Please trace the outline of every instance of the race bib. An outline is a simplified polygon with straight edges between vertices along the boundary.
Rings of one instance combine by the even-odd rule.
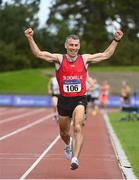
[[[68,93],[69,92],[80,92],[81,90],[81,84],[80,80],[74,80],[76,79],[72,80],[64,80],[64,86],[63,84],[64,88],[63,86],[64,92]]]

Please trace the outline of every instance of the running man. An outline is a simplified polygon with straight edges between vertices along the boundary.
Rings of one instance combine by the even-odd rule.
[[[100,85],[96,79],[94,79],[94,88],[92,90],[91,95],[92,109],[93,107],[92,115],[94,115],[94,117],[97,113],[99,108],[99,103],[100,89]]]
[[[84,54],[82,55],[78,54],[80,47],[80,38],[76,35],[71,35],[67,37],[64,46],[66,50],[66,54],[51,53],[47,51],[41,51],[34,40],[33,35],[33,31],[30,27],[24,32],[27,39],[32,52],[35,57],[39,58],[51,63],[55,64],[56,71],[56,75],[60,90],[60,95],[58,99],[58,103],[57,107],[59,115],[59,121],[60,135],[62,139],[65,143],[64,151],[66,156],[70,161],[71,167],[72,170],[77,169],[79,165],[79,157],[83,143],[83,135],[82,128],[83,128],[82,124],[84,117],[86,107],[87,103],[86,95],[86,84],[87,68],[89,63],[97,63],[103,60],[109,59],[114,53],[117,46],[123,35],[123,33],[121,30],[117,30],[114,36],[114,39],[109,46],[105,51],[101,53],[91,54]],[[70,127],[71,117],[73,121],[73,138],[71,137],[70,132]]]
[[[56,122],[58,121],[57,108],[58,97],[60,93],[59,90],[59,86],[55,75],[53,73],[52,76],[49,81],[48,84],[48,93],[51,95],[52,99],[52,106],[54,110],[55,114],[54,119]]]
[[[94,80],[87,72],[86,88],[86,91],[88,103],[91,101],[91,93],[94,87],[95,82],[95,78]]]
[[[91,98],[91,92],[94,87],[95,81],[88,73],[87,71],[86,85],[86,93],[87,101],[87,105],[85,113],[85,119],[83,120],[87,120],[87,116],[90,104]],[[83,124],[84,125],[85,125],[84,121]]]
[[[109,85],[107,80],[106,80],[104,81],[103,81],[101,86],[100,89],[100,95],[99,99],[101,108],[103,108],[105,111],[107,106],[108,101],[108,97],[110,93],[110,85]]]

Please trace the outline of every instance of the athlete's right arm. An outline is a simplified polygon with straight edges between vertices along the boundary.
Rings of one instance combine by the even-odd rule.
[[[45,51],[41,51],[34,40],[33,36],[34,32],[33,32],[32,28],[29,28],[25,30],[24,33],[27,39],[32,52],[33,53],[35,57],[45,60],[48,62],[52,62],[59,63],[59,61],[61,54],[49,53],[51,52]]]

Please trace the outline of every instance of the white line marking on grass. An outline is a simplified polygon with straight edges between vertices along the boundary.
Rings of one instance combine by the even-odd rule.
[[[26,178],[30,173],[39,163],[44,157],[44,156],[48,155],[47,154],[57,142],[60,138],[60,135],[58,135],[55,139],[48,147],[48,148],[45,149],[45,150],[40,156],[30,167],[20,178],[19,180],[22,180]]]
[[[56,113],[51,113],[51,114],[39,119],[34,122],[22,127],[23,128],[20,128],[10,133],[5,135],[5,136],[0,137],[0,141],[1,141],[10,137],[16,134],[28,129],[46,120],[54,116],[55,114]]]
[[[44,111],[44,109],[40,109],[38,110],[34,110],[30,112],[28,112],[15,116],[4,119],[0,121],[0,124],[6,123],[20,118],[25,117],[30,115],[35,114],[39,112]]]

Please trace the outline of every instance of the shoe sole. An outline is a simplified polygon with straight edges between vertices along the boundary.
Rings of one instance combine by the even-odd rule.
[[[72,163],[71,166],[71,170],[73,170],[77,169],[79,165],[75,163]]]

